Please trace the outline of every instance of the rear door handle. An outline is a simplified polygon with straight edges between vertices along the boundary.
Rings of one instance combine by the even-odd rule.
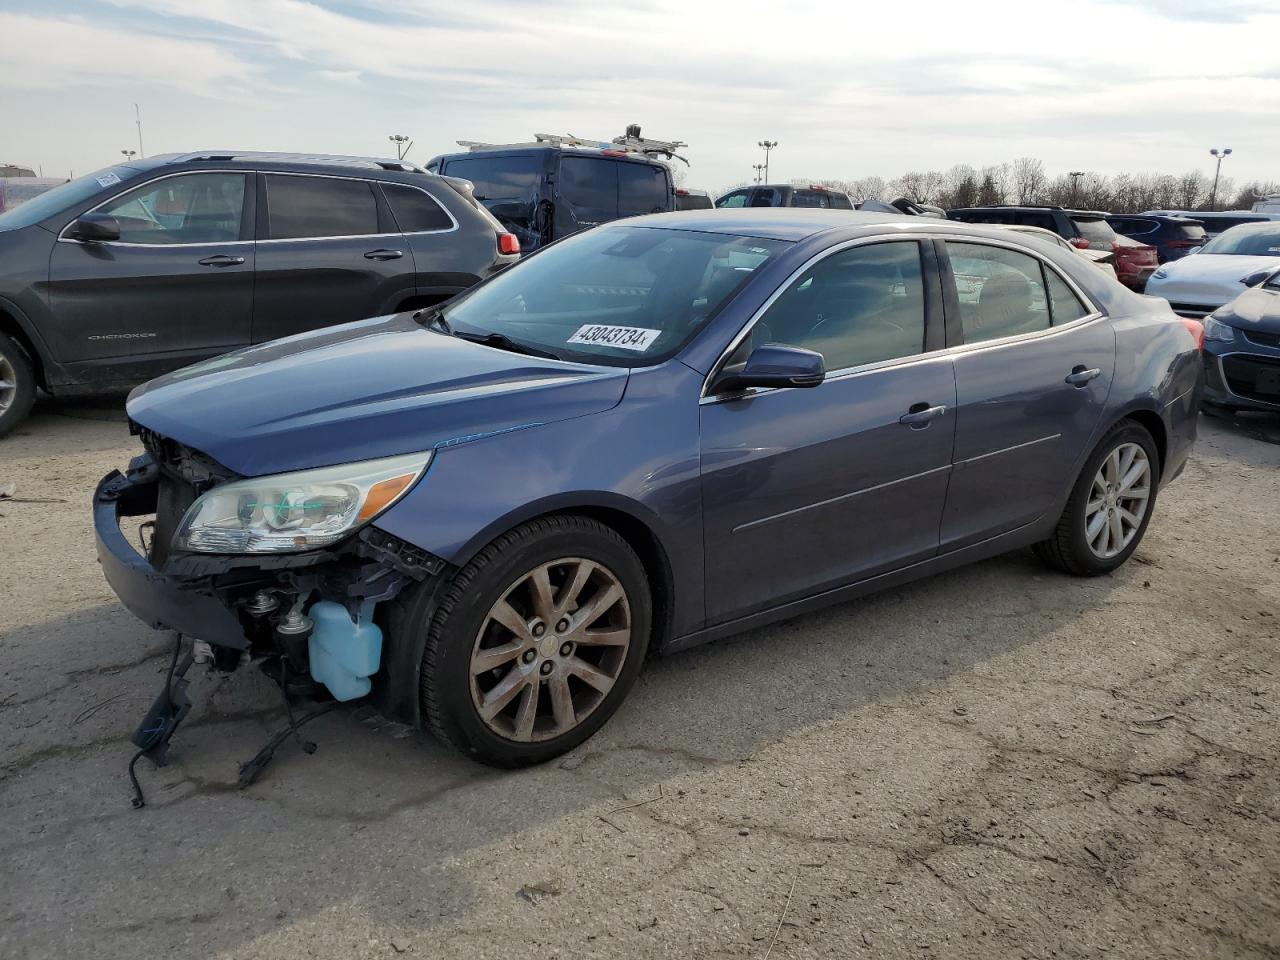
[[[931,405],[924,403],[912,404],[907,413],[898,418],[900,424],[907,425],[914,429],[924,429],[936,418],[944,414],[948,408],[944,405]]]
[[[365,253],[364,257],[371,260],[384,261],[398,259],[403,256],[403,252],[399,250],[385,249],[377,249]]]
[[[200,265],[219,267],[233,266],[242,264],[246,261],[244,257],[224,255],[219,254],[207,257],[198,261]]]
[[[1091,381],[1100,376],[1102,371],[1098,368],[1086,368],[1082,365],[1077,365],[1065,379],[1065,382],[1078,388],[1084,387]]]

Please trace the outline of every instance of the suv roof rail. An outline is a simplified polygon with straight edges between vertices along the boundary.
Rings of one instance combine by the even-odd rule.
[[[254,160],[305,163],[321,163],[358,166],[403,172],[426,173],[424,169],[408,160],[336,155],[259,151],[200,151],[174,156],[170,162],[216,162],[236,160]]]
[[[557,134],[534,133],[534,141],[528,142],[499,144],[481,141],[461,140],[455,142],[471,151],[523,147],[544,147],[597,149],[603,152],[615,152],[653,157],[660,155],[672,159],[678,159],[687,164],[688,160],[675,152],[689,145],[685,142],[656,140],[642,137],[640,125],[630,124],[624,134],[609,141],[584,139],[570,134],[561,135]]]

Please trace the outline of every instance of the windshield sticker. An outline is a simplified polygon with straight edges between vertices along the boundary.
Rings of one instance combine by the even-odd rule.
[[[622,326],[598,325],[589,324],[581,327],[565,342],[569,344],[584,344],[613,347],[641,352],[646,351],[660,335],[662,331],[651,329]]]
[[[121,181],[120,177],[113,173],[108,173],[95,178],[101,187],[108,187],[120,183]]]

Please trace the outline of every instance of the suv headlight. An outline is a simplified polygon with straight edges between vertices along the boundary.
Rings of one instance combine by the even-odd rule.
[[[179,526],[173,544],[178,549],[204,553],[239,554],[295,552],[326,546],[343,538],[387,509],[405,494],[424,473],[431,460],[431,451],[236,481],[216,487],[198,498],[188,509]]]
[[[1211,316],[1203,317],[1204,337],[1205,341],[1233,342],[1235,338],[1235,329]]]

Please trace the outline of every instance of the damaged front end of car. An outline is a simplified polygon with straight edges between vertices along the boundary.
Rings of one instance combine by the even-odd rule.
[[[133,460],[124,474],[114,471],[102,479],[94,494],[96,546],[105,577],[125,607],[150,626],[209,643],[217,667],[232,671],[247,659],[256,661],[286,691],[322,685],[337,702],[372,696],[376,707],[392,721],[418,725],[415,678],[393,676],[384,651],[381,607],[411,585],[426,583],[446,573],[446,562],[369,524],[422,478],[431,463],[431,452],[257,478],[240,477],[197,450],[131,423],[147,452]],[[139,553],[121,527],[138,524]],[[160,700],[170,701],[171,678]]]

